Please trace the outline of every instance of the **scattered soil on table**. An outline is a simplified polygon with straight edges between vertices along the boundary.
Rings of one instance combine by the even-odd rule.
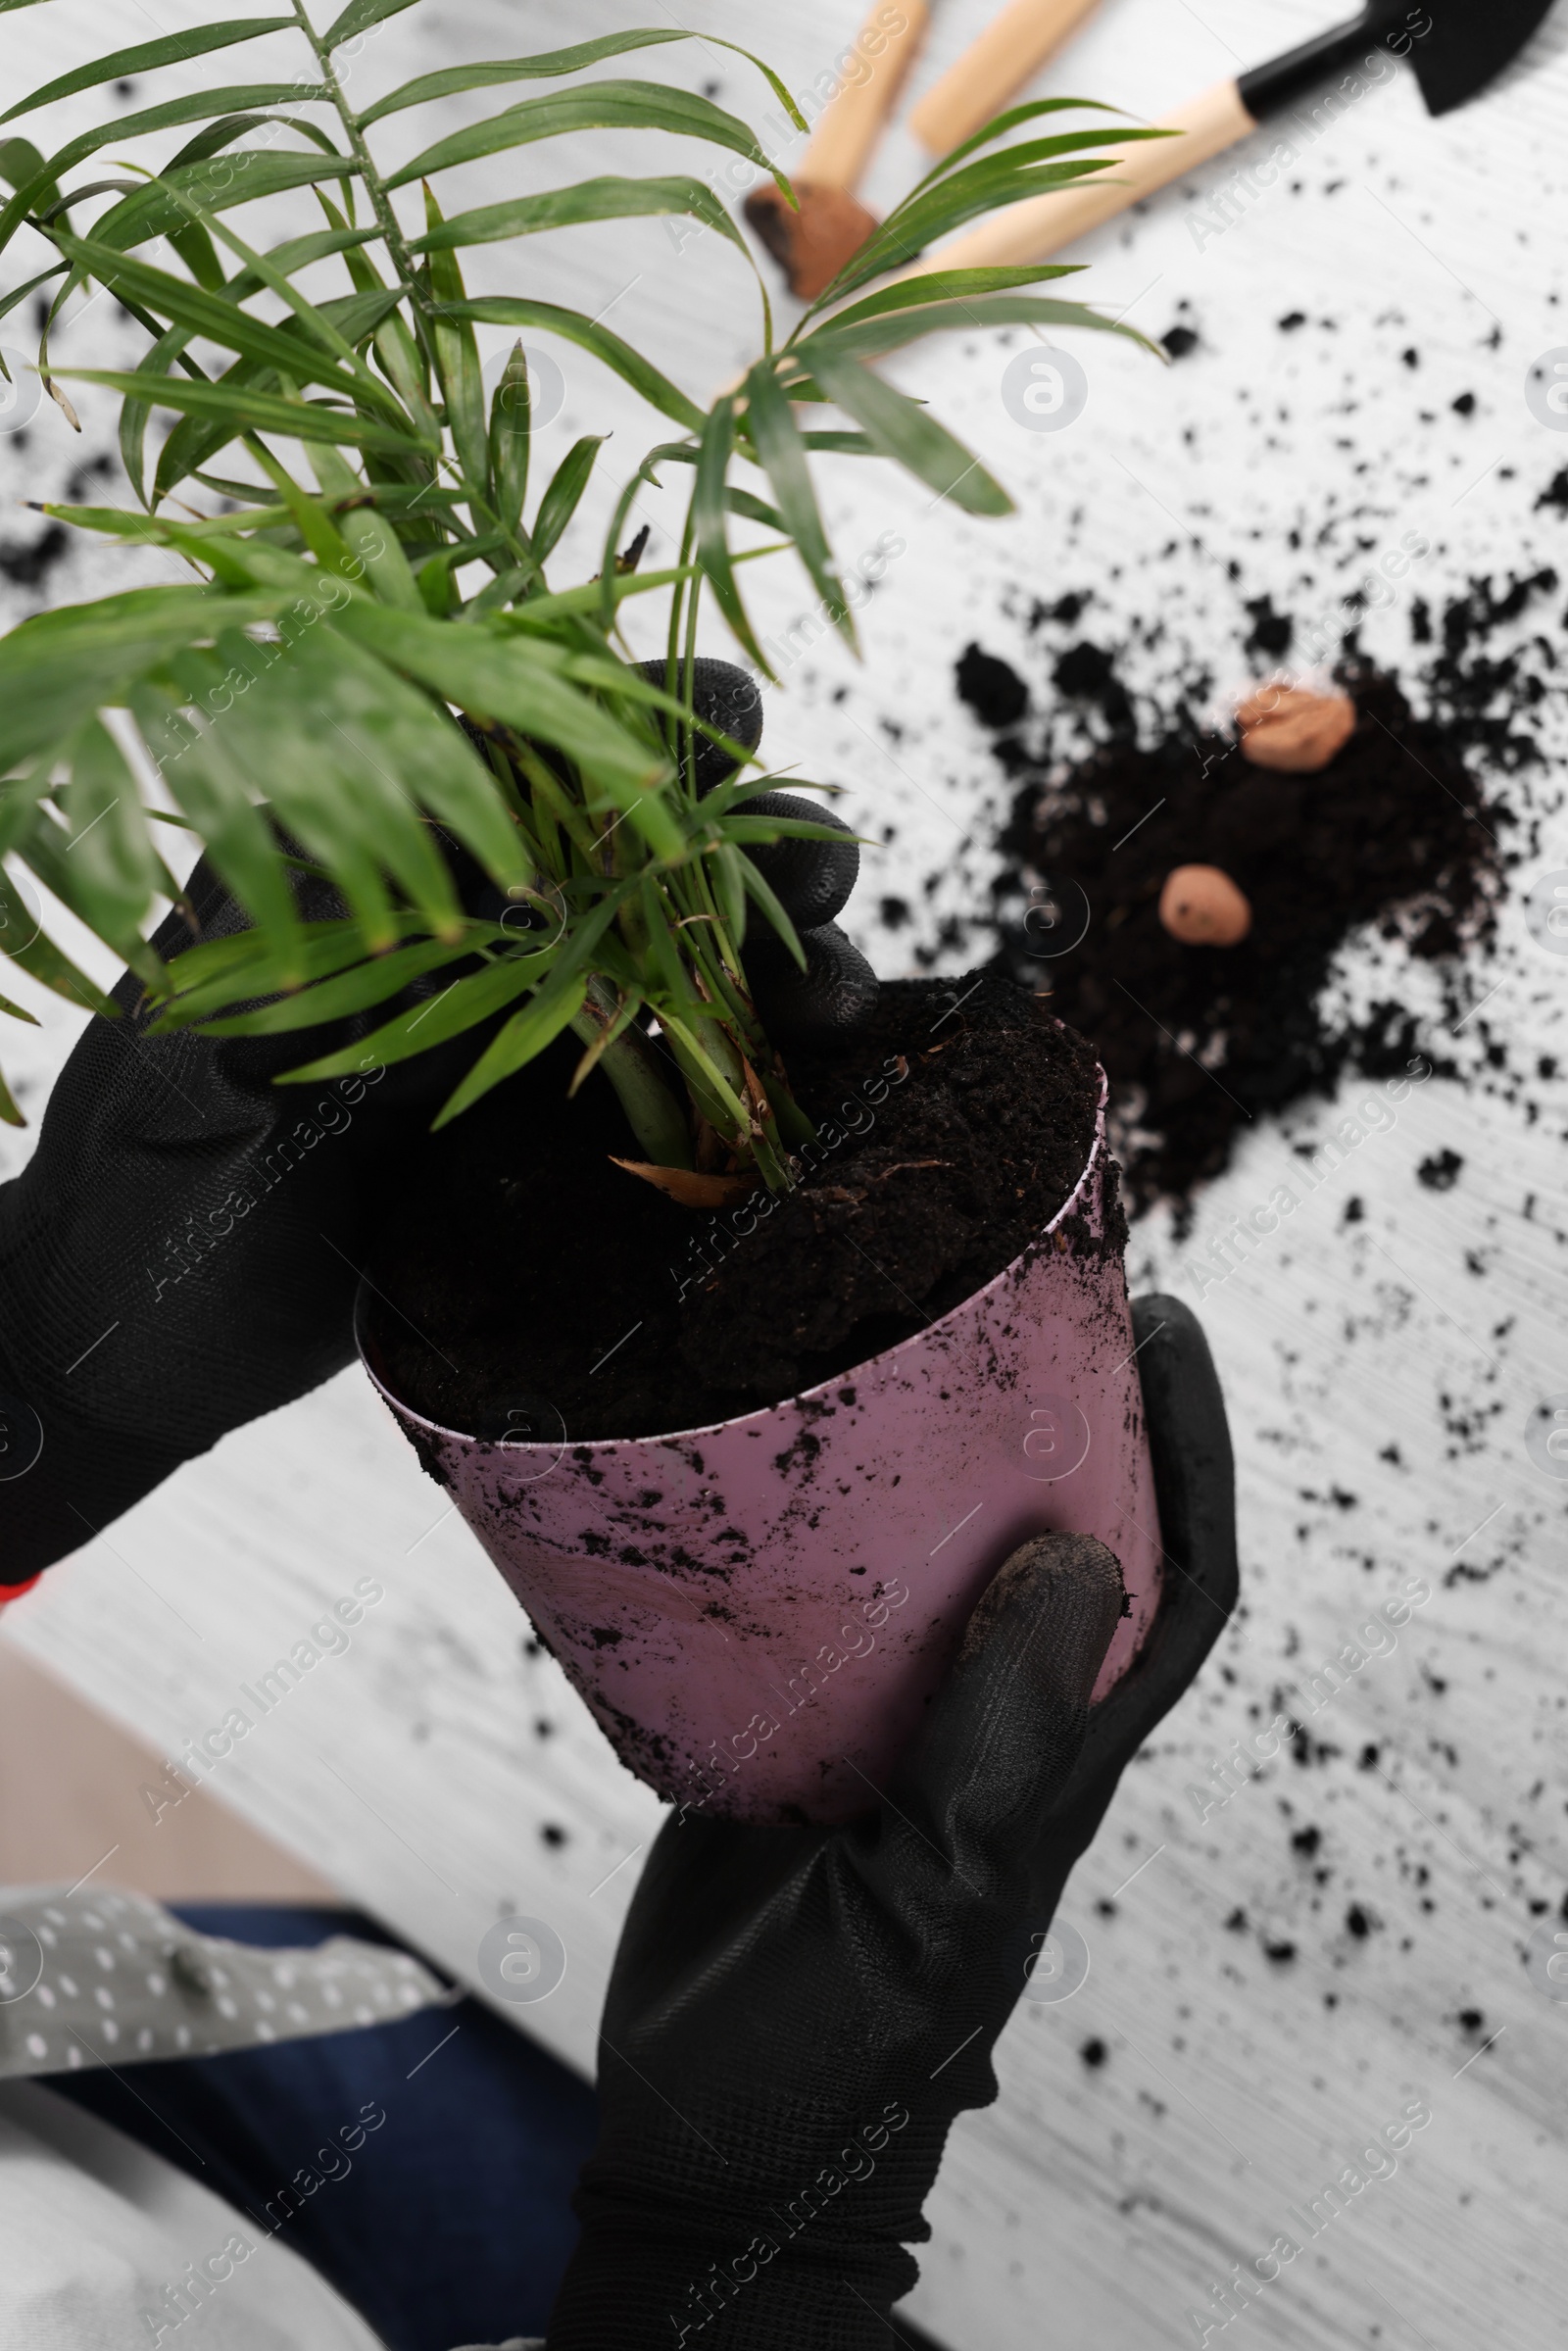
[[[1003,848],[1036,892],[1005,930],[1005,953],[1050,995],[1052,1006],[1095,1044],[1112,1083],[1118,1144],[1135,1200],[1180,1196],[1226,1166],[1238,1127],[1332,1085],[1348,1062],[1376,1077],[1400,1071],[1417,1049],[1413,1019],[1397,1002],[1374,1004],[1352,1027],[1331,1027],[1319,1005],[1335,955],[1353,927],[1375,920],[1423,958],[1452,956],[1491,924],[1497,837],[1508,810],[1485,804],[1443,729],[1417,719],[1392,680],[1353,671],[1343,677],[1356,704],[1359,723],[1343,751],[1316,774],[1278,774],[1248,763],[1232,737],[1179,727],[1148,747],[1120,734],[1044,792],[1032,783],[1019,794]],[[1217,865],[1237,882],[1253,907],[1250,935],[1235,948],[1181,946],[1162,928],[1155,910],[1164,877],[1187,862]]]
[[[1391,1075],[1419,1051],[1438,1071],[1533,1108],[1532,1087],[1551,1066],[1515,1067],[1506,1037],[1478,1005],[1479,970],[1497,947],[1494,914],[1508,869],[1541,855],[1541,705],[1557,684],[1558,653],[1541,626],[1559,575],[1548,565],[1499,579],[1477,578],[1440,602],[1415,596],[1407,609],[1410,682],[1364,660],[1352,592],[1336,675],[1357,703],[1361,722],[1342,755],[1315,777],[1253,769],[1211,715],[1216,676],[1200,653],[1181,650],[1162,617],[1083,635],[1100,598],[1083,590],[1026,604],[1026,633],[1070,631],[1045,658],[1044,681],[971,643],[956,669],[956,694],[987,727],[1013,805],[998,825],[990,909],[924,915],[922,903],[952,902],[944,873],[929,874],[908,914],[912,959],[927,968],[987,933],[1000,941],[996,962],[1036,988],[1098,1048],[1112,1082],[1111,1130],[1134,1215],[1164,1197],[1187,1229],[1193,1188],[1225,1168],[1239,1130],[1312,1096],[1327,1099],[1347,1071]],[[1160,929],[1155,908],[1163,875],[1181,863],[1216,863],[1234,875],[1254,907],[1252,936],[1234,951],[1181,947]],[[1266,595],[1249,598],[1233,563],[1238,615],[1256,676],[1298,650],[1294,615]],[[1368,933],[1399,946],[1372,999],[1341,985],[1344,950]],[[1160,645],[1171,649],[1156,691],[1127,683]],[[1408,952],[1436,984],[1407,993],[1393,975]],[[1567,471],[1537,502],[1568,508]],[[1421,1015],[1405,996],[1437,1001]],[[1517,814],[1506,786],[1522,782]]]
[[[563,1098],[578,1050],[567,1042],[423,1145],[373,1258],[375,1350],[390,1387],[433,1423],[481,1436],[550,1437],[563,1421],[572,1440],[641,1436],[705,1425],[771,1403],[837,1375],[913,1335],[991,1280],[1040,1233],[1076,1187],[1093,1143],[1099,1088],[1094,1053],[1035,997],[996,970],[885,986],[868,1029],[830,1056],[790,1055],[791,1082],[818,1127],[821,1162],[769,1213],[694,1214],[612,1164],[611,1154],[637,1155],[610,1086],[595,1078],[572,1103]],[[1102,1241],[1075,1245],[1119,1252],[1126,1229],[1113,1196]]]

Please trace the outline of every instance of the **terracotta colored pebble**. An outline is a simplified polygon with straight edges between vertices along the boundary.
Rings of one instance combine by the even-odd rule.
[[[1302,688],[1265,687],[1243,703],[1236,711],[1243,757],[1252,763],[1281,772],[1314,772],[1326,766],[1353,733],[1357,721],[1355,708],[1349,697],[1338,692],[1322,696]]]
[[[1234,881],[1218,867],[1202,864],[1189,864],[1174,868],[1163,883],[1158,907],[1159,920],[1169,934],[1183,944],[1227,947],[1239,944],[1250,933],[1252,917],[1250,903]]]

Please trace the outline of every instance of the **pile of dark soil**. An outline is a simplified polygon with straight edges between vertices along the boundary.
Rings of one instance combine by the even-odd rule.
[[[1099,1090],[1094,1053],[1036,998],[995,971],[886,986],[869,1028],[831,1056],[790,1055],[791,1082],[819,1129],[815,1167],[771,1212],[693,1213],[612,1164],[611,1154],[638,1155],[610,1087],[595,1078],[571,1103],[564,1096],[578,1050],[568,1041],[423,1145],[372,1259],[374,1351],[388,1385],[433,1423],[481,1436],[596,1439],[696,1428],[783,1399],[908,1338],[983,1285],[1025,1249],[1075,1189],[1092,1146]],[[1126,1230],[1113,1203],[1102,1247],[1119,1250]]]
[[[1093,693],[1110,727],[1109,740],[1056,782],[1033,777],[1019,789],[1004,839],[998,902],[1004,959],[1095,1046],[1112,1083],[1113,1135],[1136,1206],[1188,1191],[1226,1166],[1238,1128],[1311,1092],[1327,1093],[1348,1064],[1374,1076],[1399,1071],[1417,1049],[1416,1024],[1403,1004],[1387,999],[1338,1023],[1320,1004],[1335,956],[1351,931],[1372,921],[1423,958],[1452,957],[1490,933],[1507,805],[1483,798],[1460,754],[1455,725],[1416,717],[1395,682],[1351,666],[1341,674],[1359,710],[1355,733],[1324,770],[1299,776],[1267,771],[1247,762],[1232,737],[1197,730],[1186,710],[1149,745],[1136,740],[1109,656],[1085,645],[1073,669],[1074,691]],[[1159,890],[1173,866],[1216,864],[1238,883],[1253,906],[1251,935],[1232,949],[1180,946],[1157,921]],[[1005,700],[999,679],[985,675],[990,707]],[[1019,747],[998,748],[1011,765]]]

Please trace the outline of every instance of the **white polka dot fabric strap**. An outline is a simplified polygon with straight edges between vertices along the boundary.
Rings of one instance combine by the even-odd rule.
[[[340,1935],[309,1949],[263,1949],[202,1935],[145,1896],[119,1889],[0,1888],[0,2080],[213,2053],[323,2034],[384,2022],[451,1998],[434,1975],[409,1955]]]

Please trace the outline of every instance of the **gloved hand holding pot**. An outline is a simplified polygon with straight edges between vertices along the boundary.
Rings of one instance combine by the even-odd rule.
[[[962,1627],[1002,1559],[1048,1529],[1093,1537],[1117,1558],[1126,1597],[1096,1685],[1108,1691],[1137,1656],[1159,1608],[1162,1539],[1122,1267],[1123,1222],[1104,1132],[1104,1083],[1088,1046],[999,973],[878,985],[833,921],[856,879],[856,844],[842,831],[760,845],[754,858],[807,952],[804,972],[771,927],[753,921],[745,957],[793,1123],[771,1167],[695,1109],[682,1169],[653,1164],[629,1132],[626,1089],[586,1082],[563,1110],[578,1053],[566,1038],[415,1152],[378,1238],[359,1312],[365,1358],[432,1475],[448,1490],[628,1765],[679,1806],[749,1822],[845,1821],[875,1802],[947,1674]],[[705,662],[696,704],[732,744],[756,749],[761,699],[744,671]],[[829,833],[811,802],[772,792],[736,805]],[[635,1041],[656,1078],[691,1064],[658,1021]],[[734,759],[707,745],[698,789],[735,794]],[[742,1089],[779,1089],[747,1062]]]

